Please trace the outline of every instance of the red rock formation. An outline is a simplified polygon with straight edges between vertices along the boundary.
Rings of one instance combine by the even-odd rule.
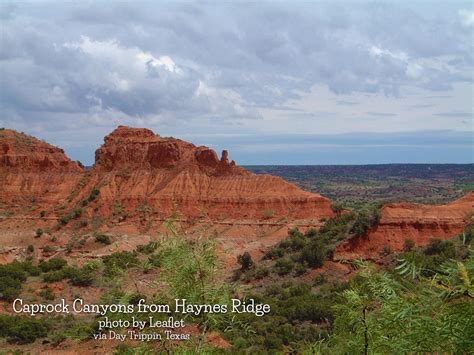
[[[473,221],[474,209],[474,192],[470,192],[464,197],[446,205],[425,205],[406,203],[387,204],[382,209],[379,224],[370,230],[367,235],[350,239],[339,247],[335,255],[335,259],[377,258],[386,245],[393,251],[402,251],[406,239],[412,239],[418,247],[426,245],[434,238],[448,239],[460,233],[467,224]]]
[[[318,219],[322,217],[332,216],[330,201],[322,196],[304,191],[278,177],[266,175],[256,175],[236,165],[233,161],[229,163],[227,150],[223,152],[220,160],[214,151],[206,147],[198,147],[182,140],[157,136],[151,130],[120,126],[104,139],[104,143],[96,152],[96,161],[86,185],[78,196],[76,202],[86,197],[93,188],[100,188],[100,194],[96,204],[100,206],[99,213],[103,216],[110,216],[116,206],[120,206],[121,213],[133,216],[146,211],[156,217],[166,218],[175,211],[186,217],[215,219],[220,218],[236,219],[241,218],[257,219],[267,217],[311,218]]]
[[[10,212],[27,209],[31,212],[34,208],[47,204],[61,203],[67,198],[85,171],[77,163],[72,161],[65,155],[63,150],[30,136],[7,129],[1,129],[0,134],[0,209],[6,212]]]

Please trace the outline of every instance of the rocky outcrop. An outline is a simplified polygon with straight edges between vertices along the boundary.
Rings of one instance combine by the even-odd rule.
[[[214,220],[257,219],[319,219],[333,215],[329,200],[319,195],[304,191],[278,177],[266,175],[256,175],[230,161],[228,151],[223,151],[221,157],[208,147],[195,145],[178,139],[161,137],[146,129],[120,126],[104,138],[104,144],[96,151],[94,167],[88,171],[66,157],[62,150],[29,136],[10,130],[0,130],[0,177],[4,183],[0,187],[0,203],[2,210],[26,216],[38,216],[40,211],[47,211],[47,217],[64,216],[76,209],[81,209],[81,219],[100,218],[104,221],[116,219],[130,223],[146,220],[162,220],[176,212],[181,218]]]
[[[65,155],[63,150],[28,135],[7,129],[1,129],[0,134],[0,209],[5,212],[32,210],[43,205],[61,203],[66,199],[81,178],[85,170]]]
[[[224,150],[220,161],[214,151],[204,146],[197,147],[190,143],[174,138],[164,138],[154,134],[151,130],[143,128],[133,128],[120,126],[104,138],[104,143],[96,152],[96,159],[93,172],[98,173],[127,170],[154,171],[158,170],[177,171],[197,169],[209,175],[251,175],[250,172],[236,166],[234,162],[228,163],[228,152]]]
[[[0,156],[0,172],[43,172],[47,171],[63,173],[66,172],[80,173],[84,170],[75,162],[71,160],[65,155],[63,150],[26,134],[7,129],[0,129],[0,136],[1,147]]]
[[[433,238],[444,239],[449,239],[460,233],[468,223],[473,222],[474,210],[474,192],[470,192],[462,198],[445,205],[426,205],[407,203],[386,204],[381,210],[381,217],[379,223],[364,236],[351,238],[340,246],[335,253],[335,259],[377,258],[386,246],[393,251],[402,251],[406,240],[413,240],[417,246],[427,245]]]
[[[286,217],[293,218],[311,218],[318,219],[333,215],[329,200],[319,195],[304,191],[278,177],[266,175],[256,175],[236,165],[234,161],[229,162],[227,151],[223,151],[220,160],[214,151],[204,146],[197,147],[190,143],[178,139],[161,137],[146,129],[120,126],[104,139],[104,143],[96,152],[96,161],[82,193],[78,194],[77,201],[84,198],[94,188],[100,189],[100,195],[96,203],[99,207],[97,212],[103,216],[110,216],[118,205],[122,215],[131,216],[139,214],[144,211],[156,217],[164,218],[176,212],[185,217],[217,219],[221,218],[234,219],[249,218],[253,219]]]

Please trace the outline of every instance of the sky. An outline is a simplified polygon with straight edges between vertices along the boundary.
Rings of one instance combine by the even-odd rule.
[[[103,142],[103,137],[119,125],[149,128],[162,136],[172,136],[220,150],[229,149],[230,157],[242,165],[265,164],[364,164],[387,163],[473,163],[474,2],[449,1],[355,1],[307,2],[289,1],[267,2],[217,1],[213,2],[111,1],[30,1],[12,2],[0,0],[0,127],[12,128],[38,137],[63,148],[71,158],[92,166],[95,151]]]

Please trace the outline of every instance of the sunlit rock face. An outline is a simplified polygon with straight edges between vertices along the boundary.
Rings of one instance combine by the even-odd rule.
[[[104,144],[96,151],[94,167],[88,172],[76,163],[67,158],[62,150],[31,137],[24,136],[14,131],[4,130],[0,139],[2,149],[0,171],[6,183],[1,188],[2,203],[19,202],[20,196],[24,205],[32,197],[43,207],[54,211],[53,205],[66,204],[64,211],[81,205],[86,216],[95,214],[104,218],[114,217],[114,206],[120,206],[120,211],[127,215],[132,224],[139,210],[146,209],[153,218],[165,218],[175,213],[187,218],[228,219],[248,219],[277,218],[301,219],[308,218],[316,220],[333,215],[329,200],[317,194],[304,191],[280,178],[268,175],[256,175],[237,165],[233,160],[229,161],[229,153],[223,150],[221,158],[210,148],[189,143],[178,139],[162,137],[145,128],[133,128],[120,126],[104,138]],[[90,203],[83,203],[95,188],[101,193]]]
[[[393,251],[402,251],[406,240],[412,240],[416,246],[425,246],[434,238],[443,239],[449,239],[461,232],[466,225],[473,222],[474,208],[474,191],[463,197],[446,205],[427,205],[408,203],[397,203],[384,205],[381,210],[381,217],[379,223],[368,231],[366,235],[348,240],[339,247],[335,254],[335,258],[344,259],[363,258],[376,259],[386,246]]]

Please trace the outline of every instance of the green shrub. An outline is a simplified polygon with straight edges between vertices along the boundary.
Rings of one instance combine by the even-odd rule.
[[[263,213],[264,218],[268,219],[273,217],[275,213],[274,212],[273,210],[267,209],[269,210],[265,210]]]
[[[456,254],[456,252],[455,245],[450,241],[443,241],[439,239],[432,239],[428,245],[426,247],[424,251],[425,255],[440,255],[444,257],[445,258],[454,258]]]
[[[240,315],[236,316],[237,324],[243,321],[244,327],[233,327],[226,332],[226,336],[232,343],[235,349],[239,349],[239,353],[268,353],[272,354],[283,353],[290,349],[291,353],[319,353],[316,351],[298,352],[297,343],[311,344],[327,338],[326,324],[331,326],[333,318],[332,308],[337,290],[332,288],[327,296],[313,293],[311,285],[302,284],[280,283],[269,285],[263,290],[252,296],[258,303],[267,303],[271,305],[271,313],[261,318]],[[247,328],[252,331],[243,333]]]
[[[272,260],[280,258],[284,256],[284,250],[281,248],[277,247],[273,247],[265,253],[264,258],[264,259],[268,259]]]
[[[40,295],[43,299],[48,300],[54,300],[55,296],[53,292],[49,287],[45,288],[40,291]]]
[[[256,271],[253,267],[252,269],[250,269],[245,272],[242,272],[239,268],[237,271],[241,272],[242,276],[243,274],[242,280],[245,282],[249,282],[255,279],[257,279],[256,275]]]
[[[10,277],[14,279],[18,280],[22,282],[26,281],[28,274],[25,270],[25,266],[24,264],[17,261],[13,261],[13,262],[4,265],[0,265],[0,277]]]
[[[52,246],[48,245],[47,245],[43,247],[43,252],[45,253],[49,253],[54,251],[55,250]]]
[[[355,218],[355,214],[351,213],[340,215],[330,219],[326,220],[319,230],[319,234],[329,241],[337,241],[345,238],[348,231],[352,222],[353,222]]]
[[[91,192],[87,200],[89,201],[87,202],[91,202],[93,201],[97,198],[100,193],[100,190],[96,188],[94,188]]]
[[[21,292],[22,286],[22,282],[18,279],[13,278],[9,276],[0,276],[0,299],[2,299],[11,302],[16,298],[18,297]]]
[[[72,236],[68,242],[67,241],[66,247],[66,251],[68,254],[71,253],[74,247],[78,237],[76,236]]]
[[[326,278],[324,274],[322,273],[320,273],[314,278],[313,283],[314,286],[319,286],[325,283],[326,282]]]
[[[236,281],[240,279],[244,273],[242,272],[240,268],[239,269],[235,269],[233,272],[232,277],[232,281]]]
[[[60,217],[58,221],[59,225],[66,225],[70,220],[71,219],[69,215],[64,215]]]
[[[34,246],[30,244],[29,246],[28,244],[27,251],[29,253],[33,253],[34,251]]]
[[[327,257],[327,250],[325,246],[317,240],[305,246],[301,252],[300,257],[300,261],[307,263],[309,267],[321,267],[323,264]]]
[[[95,200],[95,199],[98,195],[99,194],[99,190],[95,189],[93,189],[87,198],[83,199],[80,204],[82,207],[86,207],[89,203]]]
[[[43,231],[42,229],[38,228],[35,233],[35,236],[38,238],[42,236],[44,232]]]
[[[62,270],[51,271],[44,273],[42,277],[44,282],[48,283],[57,282],[61,281],[67,278],[68,275],[66,269],[62,269]]]
[[[316,237],[318,234],[317,230],[313,228],[311,228],[306,231],[305,236],[309,237],[310,238]]]
[[[60,270],[67,265],[67,261],[59,257],[54,257],[46,261],[44,261],[40,262],[39,266],[42,272],[47,272]]]
[[[105,234],[96,233],[94,234],[95,240],[95,241],[103,244],[108,245],[112,243],[110,236]]]
[[[269,350],[274,350],[279,349],[282,347],[283,343],[282,339],[279,336],[275,334],[270,334],[265,337],[264,344],[265,348]]]
[[[382,255],[388,256],[387,255],[391,254],[392,251],[390,246],[388,245],[384,245],[382,252]]]
[[[279,242],[278,247],[279,248],[283,250],[286,250],[290,248],[291,244],[289,238],[289,237]]]
[[[71,283],[75,286],[89,286],[93,283],[94,279],[93,269],[86,267],[82,267],[84,268],[68,268],[67,276],[70,280]]]
[[[137,251],[144,254],[152,254],[158,247],[158,242],[154,241],[150,241],[149,243],[142,245],[138,245],[137,247]]]
[[[61,225],[65,225],[69,223],[72,219],[76,219],[80,217],[82,215],[83,211],[83,209],[79,207],[76,207],[69,213],[60,217],[58,222],[60,226]]]
[[[83,211],[82,208],[74,208],[72,212],[71,213],[71,219],[75,219],[79,218],[82,214]]]
[[[426,255],[426,248],[425,251],[418,251],[414,250],[406,252],[402,255],[402,259],[409,260],[411,264],[416,265],[416,269],[419,270],[422,275],[426,277],[431,277],[437,272],[438,272],[440,267],[448,258],[443,255]]]
[[[300,276],[307,272],[307,267],[302,263],[298,263],[295,267],[295,272],[297,276]]]
[[[293,228],[292,228],[288,230],[288,235],[289,237],[301,235],[299,236],[303,235],[302,234],[297,227]]]
[[[29,261],[23,262],[14,261],[4,265],[0,265],[0,298],[5,300],[11,302],[21,294],[22,285],[26,280],[29,275],[35,276],[39,274],[39,269]]]
[[[43,281],[49,283],[61,281],[68,278],[72,285],[77,286],[89,286],[93,283],[94,279],[93,269],[87,266],[80,268],[68,266],[63,268],[59,270],[54,270],[43,274]]]
[[[161,266],[161,256],[158,254],[153,254],[148,257],[148,260],[153,267],[157,267]]]
[[[293,251],[298,251],[304,248],[307,243],[306,244],[306,239],[303,235],[299,233],[300,234],[293,235],[288,238],[289,244],[290,249]]]
[[[255,279],[261,279],[268,276],[270,273],[270,271],[265,267],[260,267],[255,270],[255,276],[254,274]]]
[[[116,252],[112,254],[102,257],[102,260],[105,266],[105,274],[109,276],[113,275],[116,270],[124,270],[131,267],[136,266],[140,263],[135,253],[127,251],[123,251],[121,252]]]
[[[404,246],[403,250],[407,252],[413,250],[413,249],[415,246],[415,242],[411,239],[406,239],[404,242]]]
[[[279,259],[275,264],[275,271],[276,271],[278,275],[282,276],[283,275],[289,274],[293,269],[294,264],[291,260],[287,259]]]
[[[4,314],[0,314],[0,337],[6,337],[8,342],[11,343],[22,344],[34,342],[37,338],[42,338],[47,336],[50,327],[48,323],[45,319],[26,316],[12,316]]]
[[[249,344],[248,344],[247,340],[242,337],[239,337],[233,341],[233,347],[237,349],[243,349],[247,348]]]
[[[142,268],[144,273],[149,273],[154,267],[154,265],[147,259],[142,262]]]
[[[380,216],[380,211],[376,208],[372,208],[370,209],[362,210],[357,214],[351,229],[350,232],[357,236],[361,236],[367,233],[368,230],[379,222]]]
[[[333,202],[331,205],[331,208],[336,215],[340,215],[341,213],[344,209],[342,204],[337,202]]]
[[[76,341],[85,340],[91,338],[94,331],[93,326],[90,324],[86,324],[81,322],[76,319],[69,327],[67,327],[61,335],[62,339],[69,338],[70,338]]]
[[[25,272],[31,276],[36,276],[40,275],[41,271],[40,268],[36,265],[35,265],[30,261],[27,261],[20,263],[22,268]]]
[[[252,260],[251,256],[248,252],[244,252],[244,254],[238,256],[237,259],[238,264],[242,265],[241,266],[241,270],[244,271],[249,270],[254,264],[253,260]]]

